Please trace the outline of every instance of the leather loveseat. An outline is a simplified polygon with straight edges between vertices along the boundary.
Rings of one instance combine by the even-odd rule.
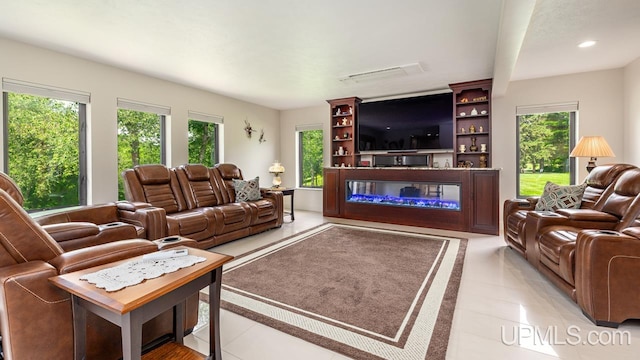
[[[136,166],[123,172],[126,199],[136,206],[150,206],[163,212],[154,218],[149,217],[144,227],[155,231],[147,231],[147,239],[153,239],[174,235],[180,235],[197,241],[196,247],[206,249],[230,241],[281,226],[283,222],[283,207],[282,192],[260,189],[261,199],[237,202],[233,181],[243,179],[241,170],[233,164],[219,164],[211,168],[198,164],[188,164],[173,168],[157,164]]]
[[[2,337],[2,347],[5,359],[73,359],[73,328],[70,295],[49,282],[50,277],[137,256],[158,250],[158,244],[148,240],[138,239],[116,241],[67,252],[36,222],[25,211],[20,204],[21,196],[19,189],[10,180],[2,183],[4,189],[0,189],[0,333]],[[90,313],[87,316],[87,351],[89,359],[117,359],[121,357],[120,328]],[[173,312],[170,310],[143,324],[143,343],[150,346],[171,338],[173,327]],[[197,322],[198,298],[196,293],[187,302],[185,308],[185,328],[192,329]]]
[[[620,256],[626,247],[621,241],[639,242],[635,237],[639,232],[626,229],[640,226],[640,169],[629,165],[613,165],[594,168],[586,181],[592,188],[579,209],[558,209],[554,211],[539,211],[529,210],[524,213],[505,214],[505,227],[510,227],[509,232],[505,231],[505,240],[509,246],[515,249],[514,238],[518,237],[518,252],[524,255],[528,262],[580,305],[585,315],[598,325],[611,326],[615,327],[624,320],[638,317],[639,313],[636,308],[635,304],[639,294],[632,295],[633,289],[626,293],[618,291],[619,298],[613,299],[611,291],[605,285],[595,288],[590,285],[607,280],[609,284],[613,284],[609,266],[603,259],[611,257],[607,247],[586,246],[580,242],[589,242],[593,238],[613,237]],[[628,312],[620,311],[612,318],[611,312],[597,311],[593,304],[617,304],[625,308],[634,310]],[[613,280],[618,283],[625,278],[636,277],[640,275],[632,259],[626,269],[617,269],[625,276]],[[505,205],[505,209],[514,207],[509,199]],[[514,217],[524,217],[523,221],[515,221]],[[630,232],[629,236],[622,236],[621,232]]]

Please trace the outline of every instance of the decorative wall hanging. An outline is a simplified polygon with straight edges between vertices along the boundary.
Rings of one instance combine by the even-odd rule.
[[[251,125],[247,119],[245,119],[244,122],[245,122],[245,126],[244,129],[248,138],[250,139],[252,136],[252,132],[254,132],[254,131]]]
[[[259,143],[267,142],[266,141],[264,133],[264,129],[261,129],[260,132]]]

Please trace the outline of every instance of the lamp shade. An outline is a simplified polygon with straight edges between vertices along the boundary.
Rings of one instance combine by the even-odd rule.
[[[285,172],[285,169],[280,162],[274,162],[273,165],[270,166],[268,171],[271,173],[276,174],[280,174]]]
[[[602,136],[582,136],[579,141],[570,154],[571,157],[615,157],[614,153],[606,141]]]

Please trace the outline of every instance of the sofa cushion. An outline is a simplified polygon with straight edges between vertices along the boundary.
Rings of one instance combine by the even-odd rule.
[[[250,180],[243,180],[233,179],[233,183],[237,202],[250,201],[258,200],[262,198],[260,193],[259,180],[259,176],[254,179]]]
[[[561,186],[549,181],[545,185],[543,193],[536,205],[535,210],[538,211],[553,211],[558,209],[579,208],[587,184],[585,183],[579,185]]]

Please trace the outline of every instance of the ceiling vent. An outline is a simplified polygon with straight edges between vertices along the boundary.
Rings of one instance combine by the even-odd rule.
[[[359,83],[375,81],[392,78],[406,76],[406,75],[417,74],[424,72],[419,63],[413,63],[415,64],[410,64],[399,66],[376,70],[365,72],[344,76],[338,79],[342,82],[347,84],[352,83]]]

